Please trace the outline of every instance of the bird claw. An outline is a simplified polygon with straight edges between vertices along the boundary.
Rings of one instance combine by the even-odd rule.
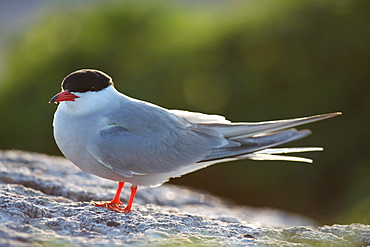
[[[127,213],[131,212],[131,209],[126,207],[127,208],[123,208],[119,206],[123,204],[120,202],[121,203],[116,203],[109,201],[102,201],[100,202],[92,202],[93,205],[97,207],[105,207],[109,209],[118,213]]]
[[[104,207],[115,206],[119,207],[117,206],[122,205],[122,202],[116,203],[115,203],[111,201],[101,201],[95,202],[96,201],[92,202],[93,205],[97,207]]]
[[[107,206],[107,208],[118,213],[127,213],[131,212],[131,209],[125,208],[124,208],[117,206],[116,206],[111,205]]]

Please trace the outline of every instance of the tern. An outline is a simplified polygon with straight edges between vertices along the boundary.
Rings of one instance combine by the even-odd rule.
[[[94,202],[94,206],[102,206],[121,213],[127,213],[131,211],[132,205],[138,186],[159,186],[173,177],[179,177],[183,175],[206,167],[212,164],[242,159],[263,160],[280,160],[304,162],[313,162],[309,159],[282,155],[288,153],[315,151],[322,151],[317,147],[272,148],[307,136],[312,132],[308,130],[297,130],[292,127],[334,117],[341,114],[340,112],[319,115],[285,120],[258,122],[231,122],[221,116],[178,110],[169,110],[156,105],[128,97],[115,89],[112,78],[105,73],[95,69],[82,69],[74,72],[65,77],[61,85],[62,91],[50,99],[49,103],[59,103],[53,119],[54,137],[57,145],[65,157],[66,157],[82,170],[100,177],[118,182],[118,189],[112,201]],[[131,184],[131,193],[127,204],[124,208],[120,199],[121,190],[126,182]]]

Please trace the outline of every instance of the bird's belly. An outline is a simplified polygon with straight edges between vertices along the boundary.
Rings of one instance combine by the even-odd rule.
[[[63,117],[59,119],[57,115],[54,121],[54,137],[57,145],[65,157],[67,158],[83,171],[108,179],[112,180],[126,182],[125,177],[119,174],[105,166],[93,157],[88,150],[87,146],[89,145],[87,143],[89,136],[87,133],[92,133],[95,126],[91,126],[91,120],[89,124],[89,119],[86,119],[87,123],[85,124],[72,118]],[[81,128],[82,125],[86,128]]]

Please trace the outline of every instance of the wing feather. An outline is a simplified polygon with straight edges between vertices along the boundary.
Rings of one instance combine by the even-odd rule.
[[[120,109],[120,113],[115,116],[108,116],[107,121],[109,125],[98,131],[90,137],[88,149],[91,154],[104,165],[125,176],[129,177],[135,174],[154,174],[170,172],[194,164],[208,155],[212,149],[222,146],[230,142],[213,130],[207,129],[203,131],[195,125],[190,124],[179,117],[170,113],[164,109],[140,102],[136,102],[136,104],[125,105],[124,110]]]
[[[237,139],[249,137],[268,132],[276,131],[293,127],[325,119],[333,117],[342,114],[339,112],[335,113],[325,114],[307,117],[291,119],[274,121],[268,121],[256,123],[233,123],[229,124],[215,123],[206,124],[208,123],[203,123],[204,125],[208,125],[208,127],[221,133],[227,138],[232,139]]]
[[[312,133],[310,132],[312,131],[306,130],[297,131],[296,129],[290,129],[281,131],[274,133],[273,132],[262,136],[246,138],[236,140],[242,145],[239,147],[235,147],[219,148],[213,149],[210,155],[208,155],[202,160],[199,162],[206,162],[208,161],[222,159],[236,157],[250,153],[252,153],[272,147],[280,145],[300,139],[305,137]]]
[[[258,159],[282,159],[309,162],[309,159],[275,155],[281,153],[298,151],[299,147],[288,151],[283,149],[274,152],[269,148],[302,138],[310,134],[309,130],[298,131],[290,128],[299,125],[332,117],[341,114],[336,113],[286,120],[255,123],[232,123],[221,116],[174,110],[167,110],[152,104],[136,100],[132,100],[108,112],[120,113],[105,116],[105,121],[102,128],[97,130],[90,138],[87,149],[97,160],[107,167],[126,177],[131,177],[136,174],[174,174],[178,176],[214,163],[243,158]]]

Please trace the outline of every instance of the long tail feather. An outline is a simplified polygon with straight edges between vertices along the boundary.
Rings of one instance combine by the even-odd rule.
[[[233,145],[225,145],[211,150],[211,153],[198,163],[215,161],[222,162],[225,160],[247,158],[257,160],[281,160],[305,162],[311,163],[312,159],[280,155],[280,154],[301,152],[318,151],[324,150],[321,148],[316,147],[302,148],[272,148],[289,142],[303,138],[311,134],[311,130],[301,130],[299,131],[291,127],[313,122],[333,117],[342,114],[338,111],[337,113],[333,113],[293,119],[288,120],[272,121],[257,123],[204,123],[198,124],[205,128],[219,132],[227,139],[232,142]]]
[[[226,147],[213,149],[211,154],[207,155],[201,162],[203,162],[241,156],[250,153],[252,153],[272,147],[280,145],[296,140],[300,139],[305,137],[311,133],[309,130],[303,130],[297,131],[295,128],[286,130],[274,133],[269,133],[265,135],[256,137],[246,138],[235,140],[240,143],[240,147]]]
[[[246,158],[254,160],[260,160],[258,161],[265,160],[271,160],[290,161],[301,162],[312,163],[313,161],[312,159],[300,157],[292,156],[275,155],[263,154],[249,154],[249,155],[244,158]]]
[[[246,158],[254,160],[276,160],[293,161],[311,163],[313,162],[313,160],[308,158],[298,157],[292,156],[277,155],[275,154],[279,154],[293,153],[302,152],[323,151],[323,147],[298,147],[294,148],[274,148],[264,149],[264,150],[242,156],[239,158]]]

